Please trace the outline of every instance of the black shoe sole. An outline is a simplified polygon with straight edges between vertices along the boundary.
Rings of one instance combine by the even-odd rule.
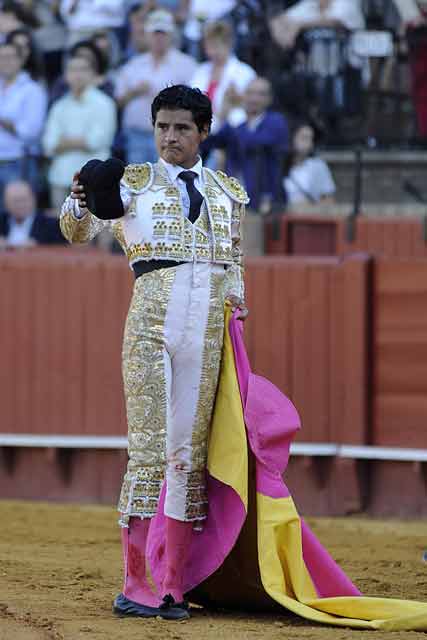
[[[160,617],[165,620],[176,621],[181,621],[190,619],[190,615],[189,610],[177,607],[172,607],[168,609],[160,610]]]
[[[118,617],[123,618],[127,617],[144,618],[156,618],[160,616],[160,614],[158,613],[142,613],[124,612],[121,610],[114,607],[113,607],[112,611],[115,616]]]

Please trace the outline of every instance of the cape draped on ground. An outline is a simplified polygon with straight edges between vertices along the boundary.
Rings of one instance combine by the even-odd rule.
[[[241,322],[227,308],[222,362],[209,442],[208,475],[209,515],[202,532],[194,532],[184,582],[191,601],[201,604],[256,610],[283,611],[283,607],[296,614],[313,621],[338,626],[390,630],[427,630],[427,603],[363,596],[325,550],[298,513],[282,477],[288,463],[290,443],[300,426],[298,414],[291,402],[269,381],[251,372],[243,341]],[[157,600],[156,592],[164,574],[164,554],[165,520],[163,509],[165,490],[163,486],[159,509],[148,529],[136,521],[133,539],[142,548],[146,540],[149,571],[149,581],[142,579],[138,567],[128,570],[125,595],[133,601],[154,605]]]

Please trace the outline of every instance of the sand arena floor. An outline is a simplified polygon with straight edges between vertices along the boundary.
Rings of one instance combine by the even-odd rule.
[[[121,587],[121,553],[116,513],[113,509],[95,506],[69,506],[40,503],[0,502],[0,640],[275,640],[302,639],[337,640],[383,638],[412,640],[425,638],[426,634],[413,632],[397,633],[338,629],[315,625],[284,613],[282,617],[228,612],[214,612],[198,609],[189,622],[175,623],[154,620],[118,619],[111,614],[111,601]],[[422,561],[423,552],[427,547],[427,521],[414,523],[371,520],[351,517],[344,519],[308,519],[314,531],[365,594],[411,598],[427,601],[427,564]]]

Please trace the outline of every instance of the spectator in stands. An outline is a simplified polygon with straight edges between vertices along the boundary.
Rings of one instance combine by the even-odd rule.
[[[227,123],[215,134],[211,135],[204,144],[203,150],[207,151],[213,148],[221,148],[226,150],[226,171],[242,180],[250,198],[250,205],[254,210],[261,206],[265,211],[273,203],[282,200],[281,175],[281,167],[283,155],[288,151],[288,129],[287,122],[283,115],[270,109],[272,101],[272,88],[270,82],[265,78],[257,77],[249,84],[244,95],[243,102],[245,113],[245,121],[236,128]]]
[[[20,48],[23,60],[23,70],[27,72],[33,80],[38,80],[42,78],[44,74],[40,52],[39,52],[32,36],[31,31],[25,28],[20,28],[7,33],[6,42],[15,44]]]
[[[213,115],[212,132],[216,132],[225,119],[224,107],[227,106],[227,117],[231,124],[237,125],[245,118],[243,110],[238,108],[241,104],[243,95],[249,84],[256,76],[255,72],[250,66],[236,58],[233,54],[233,35],[231,26],[227,22],[219,21],[207,24],[204,33],[204,46],[208,61],[199,65],[190,82],[191,86],[196,87],[207,94],[212,101]],[[231,103],[235,108],[229,109]]]
[[[125,53],[125,59],[128,60],[133,56],[147,51],[148,46],[145,29],[145,22],[148,14],[157,9],[163,9],[168,11],[174,16],[175,26],[181,25],[186,16],[186,10],[187,0],[146,0],[142,2],[137,2],[132,5],[129,11],[128,16],[129,31],[127,45]],[[174,39],[178,41],[179,37]]]
[[[220,20],[232,11],[239,3],[234,0],[217,0],[213,1],[205,0],[188,0],[183,4],[188,6],[187,11],[184,11],[183,16],[185,23],[183,32],[185,40],[185,50],[199,60],[201,59],[202,51],[201,43],[203,38],[203,27],[211,22]]]
[[[151,119],[151,103],[160,90],[169,85],[180,84],[187,84],[195,71],[196,63],[191,57],[177,50],[173,45],[173,38],[175,30],[175,25],[172,13],[159,9],[149,14],[146,23],[147,42],[150,49],[147,53],[135,56],[124,65],[118,74],[116,85],[116,97],[120,106],[123,110],[122,117],[122,129],[126,159],[127,163],[154,162],[158,159],[154,143]]]
[[[293,47],[300,32],[307,29],[318,27],[343,27],[350,30],[360,29],[364,28],[364,19],[359,0],[300,0],[285,11],[274,15],[270,22],[271,33],[275,42],[285,49]]]
[[[62,244],[66,242],[60,230],[58,221],[45,215],[36,209],[36,198],[30,184],[24,181],[12,181],[6,186],[4,194],[5,208],[5,213],[0,215],[0,248],[21,246],[33,246],[39,244]]]
[[[37,188],[37,178],[35,165],[31,159],[37,151],[46,116],[47,100],[46,92],[42,86],[30,78],[27,72],[22,70],[24,62],[20,49],[13,43],[2,43],[0,47],[0,210],[4,186],[10,181],[25,177],[30,173],[33,188]]]
[[[116,107],[113,99],[95,87],[95,70],[87,59],[78,56],[68,59],[65,76],[70,91],[57,101],[50,109],[43,138],[44,151],[52,159],[48,175],[51,197],[51,205],[58,210],[70,189],[70,178],[84,163],[93,158],[106,159],[109,155],[116,128]]]
[[[60,12],[68,30],[68,47],[81,40],[89,38],[100,29],[109,29],[115,32],[120,41],[124,32],[125,14],[125,2],[121,0],[60,0]]]
[[[112,82],[107,76],[108,63],[102,51],[98,48],[96,44],[90,40],[83,40],[72,46],[69,51],[69,57],[82,57],[88,61],[91,67],[96,71],[93,80],[93,85],[110,97],[114,96],[114,86]],[[50,98],[51,104],[64,95],[68,91],[68,87],[65,75],[62,75],[54,84],[50,93]]]
[[[283,186],[289,206],[299,203],[312,204],[334,202],[335,185],[332,175],[325,161],[316,155],[314,150],[315,134],[313,127],[307,123],[302,123],[296,127],[292,139],[292,147],[288,156],[285,160]]]
[[[417,131],[418,135],[423,141],[427,141],[427,1],[403,0],[394,0],[403,24],[403,29],[407,37],[409,53],[409,59],[412,87],[412,97],[414,105],[417,123]]]

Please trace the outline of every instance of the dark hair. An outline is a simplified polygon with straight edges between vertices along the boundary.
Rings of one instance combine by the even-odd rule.
[[[194,121],[198,128],[199,132],[206,128],[210,130],[212,119],[212,106],[209,97],[198,89],[183,85],[173,85],[162,90],[154,99],[151,106],[152,122],[154,127],[158,112],[162,109],[171,110],[177,110],[181,109],[191,111]]]
[[[312,157],[316,155],[315,148],[319,133],[316,128],[310,120],[305,120],[301,119],[293,122],[290,128],[290,133],[289,137],[290,143],[290,148],[283,158],[282,165],[282,176],[287,177],[295,163],[297,153],[293,147],[294,137],[299,130],[305,127],[312,129],[314,134],[313,147],[312,151],[308,155],[308,157]]]
[[[8,44],[16,45],[21,50],[19,43],[15,41],[16,36],[23,35],[28,38],[29,46],[29,54],[27,59],[24,64],[23,69],[28,72],[31,77],[36,80],[44,75],[43,65],[40,53],[36,46],[30,30],[25,28],[18,28],[11,31],[7,34],[5,42]]]
[[[79,57],[79,49],[85,49],[89,50],[93,55],[95,62],[95,66],[94,70],[97,74],[102,75],[107,72],[108,66],[108,62],[104,54],[96,44],[90,40],[82,40],[74,44],[69,50],[68,54],[70,58]]]

